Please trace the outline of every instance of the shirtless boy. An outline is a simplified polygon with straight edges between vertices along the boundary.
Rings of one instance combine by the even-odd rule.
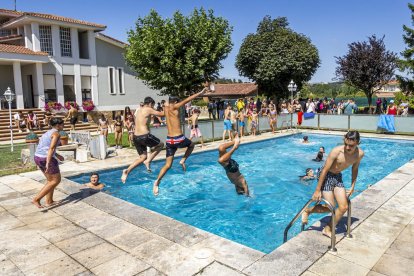
[[[66,122],[68,118],[70,120],[71,130],[75,130],[75,126],[78,120],[78,111],[75,107],[73,103],[70,103],[70,108],[68,112],[66,119],[65,117],[65,122]]]
[[[90,182],[83,185],[86,187],[96,190],[102,190],[105,186],[105,184],[99,182],[99,174],[95,172],[92,172],[90,178]]]
[[[244,109],[245,108],[241,108],[240,111],[237,116],[239,120],[239,126],[241,138],[244,134],[245,120],[246,115]]]
[[[253,136],[256,136],[257,127],[259,123],[258,114],[256,109],[256,107],[250,115],[249,114],[251,121],[251,132]]]
[[[186,169],[185,162],[192,152],[194,148],[194,144],[189,139],[184,136],[181,128],[179,114],[179,109],[187,103],[202,95],[207,92],[207,88],[205,88],[200,92],[192,95],[188,97],[184,100],[180,102],[178,97],[173,96],[169,97],[169,102],[165,104],[165,108],[164,106],[168,132],[166,140],[166,162],[162,169],[161,169],[157,179],[154,183],[153,188],[153,193],[156,197],[159,193],[159,185],[163,177],[171,167],[173,162],[174,156],[178,148],[187,148],[185,153],[180,162],[180,164],[185,172]]]
[[[358,174],[358,170],[360,162],[364,155],[364,153],[358,146],[360,142],[360,134],[356,131],[349,131],[344,137],[344,145],[335,147],[329,154],[325,163],[319,171],[318,176],[318,183],[312,198],[314,200],[320,200],[322,196],[326,200],[333,206],[335,206],[335,200],[338,204],[338,208],[335,213],[335,223],[337,224],[347,210],[348,208],[348,203],[347,198],[351,196],[353,192]],[[302,216],[302,223],[307,224],[309,214],[314,213],[322,213],[329,212],[328,206],[319,205],[306,209]],[[352,164],[352,181],[350,190],[346,191],[342,179],[342,171],[351,166]],[[322,231],[323,234],[329,237],[331,236],[331,225],[329,222]]]
[[[191,140],[195,137],[200,138],[201,146],[203,149],[204,145],[201,131],[198,125],[198,121],[200,114],[201,113],[199,109],[195,109],[193,112],[189,121],[190,126],[191,130],[190,137],[189,139]]]
[[[164,145],[159,139],[151,134],[148,127],[148,123],[152,115],[157,116],[164,116],[164,112],[159,112],[154,109],[155,101],[150,97],[146,97],[144,100],[144,105],[136,111],[135,120],[135,128],[134,132],[133,141],[139,155],[139,158],[134,161],[127,169],[123,170],[123,173],[121,177],[121,182],[125,183],[129,173],[136,167],[142,163],[146,166],[148,172],[151,172],[150,166],[150,162],[155,158],[162,149]],[[151,154],[147,155],[147,147],[151,147]]]
[[[225,141],[226,133],[227,132],[228,132],[229,140],[231,140],[233,139],[232,132],[231,112],[232,106],[231,108],[231,104],[230,106],[229,104],[224,112],[224,119],[223,123],[224,125],[223,138],[223,142]]]
[[[218,162],[222,165],[226,172],[228,178],[235,186],[236,192],[239,194],[243,194],[249,197],[249,191],[247,183],[244,177],[239,170],[239,166],[237,162],[231,158],[232,154],[239,148],[240,140],[238,135],[236,132],[234,141],[226,142],[219,146],[219,157]],[[231,147],[232,147],[228,152],[227,149]]]

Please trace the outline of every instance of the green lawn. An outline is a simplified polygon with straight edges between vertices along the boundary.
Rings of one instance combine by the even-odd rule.
[[[128,135],[125,131],[123,134],[122,141],[122,147],[129,147]],[[109,133],[108,136],[108,145],[110,146],[114,146],[115,144],[115,142],[114,133]]]
[[[14,146],[14,150],[12,153],[9,146],[1,146],[0,149],[0,176],[21,173],[36,170],[36,166],[31,165],[27,166],[23,166],[21,159],[21,150],[28,146],[25,144],[18,144]]]

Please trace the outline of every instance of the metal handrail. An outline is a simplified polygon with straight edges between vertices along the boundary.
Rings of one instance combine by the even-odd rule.
[[[316,201],[316,205],[320,203],[322,201],[326,203],[331,212],[332,217],[331,222],[331,244],[328,248],[332,251],[336,252],[337,250],[335,246],[336,244],[336,240],[335,219],[335,208],[326,200],[322,198],[320,199],[322,200]],[[313,202],[316,200],[310,199],[304,206],[291,221],[285,229],[284,234],[284,238],[283,242],[284,244],[287,240],[288,232],[289,230],[306,209]],[[347,230],[346,237],[351,238],[353,237],[350,233],[351,227],[351,202],[350,198],[348,198],[347,223]],[[304,225],[306,225],[302,223],[301,230],[302,232],[304,229]]]
[[[328,248],[332,251],[337,251],[335,247],[336,242],[335,223],[335,208],[326,200],[322,198],[315,203],[318,204],[322,201],[327,204],[328,208],[329,208],[332,216],[331,223],[331,229],[331,246]],[[288,230],[292,227],[295,222],[302,214],[311,203],[315,201],[316,200],[310,199],[298,213],[291,221],[285,229],[284,234],[284,244],[287,240]],[[302,225],[302,231],[303,229],[303,223]]]

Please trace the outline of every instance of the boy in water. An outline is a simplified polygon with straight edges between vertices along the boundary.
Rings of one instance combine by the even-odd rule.
[[[199,109],[195,109],[193,112],[189,121],[191,130],[190,138],[188,139],[192,140],[195,137],[200,138],[201,146],[203,149],[204,145],[202,135],[202,134],[198,126],[198,119],[201,113]]]
[[[303,176],[300,176],[300,178],[302,181],[306,181],[315,179],[314,171],[310,168],[307,168],[305,172],[307,173]]]
[[[309,143],[308,136],[303,136],[303,139],[302,143]]]
[[[237,150],[240,144],[240,140],[237,132],[233,141],[228,142],[224,143],[219,146],[219,157],[218,162],[222,165],[226,172],[228,178],[235,186],[236,192],[239,194],[243,194],[249,197],[249,191],[247,183],[244,177],[239,170],[239,166],[237,162],[231,158],[233,153]],[[227,149],[231,147],[232,147],[228,152]]]
[[[316,158],[312,160],[318,162],[324,161],[323,160],[323,156],[324,158],[325,151],[324,147],[320,147],[319,152],[317,154]]]
[[[96,172],[92,172],[90,178],[90,182],[83,185],[85,186],[92,189],[97,190],[102,190],[105,186],[105,184],[99,182],[99,174]]]
[[[312,198],[313,200],[318,201],[323,197],[326,200],[333,206],[335,206],[335,201],[338,203],[338,207],[335,213],[335,223],[338,223],[348,208],[348,198],[353,194],[358,174],[359,165],[365,153],[357,146],[360,144],[360,134],[356,131],[349,131],[344,137],[344,145],[335,147],[329,154],[325,163],[318,172],[318,183]],[[307,209],[302,215],[302,223],[307,224],[309,214],[314,213],[322,213],[329,212],[329,207],[319,204]],[[351,189],[346,192],[344,185],[341,172],[352,165],[352,178]],[[331,225],[329,222],[322,231],[323,234],[329,237],[331,236]]]

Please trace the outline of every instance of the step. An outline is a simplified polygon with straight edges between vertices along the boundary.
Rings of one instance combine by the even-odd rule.
[[[27,132],[23,132],[21,133],[13,133],[13,139],[17,140],[18,139],[25,139],[25,138],[28,133]],[[81,128],[77,128],[77,130],[83,130],[96,131],[97,128],[95,127],[83,127]],[[0,141],[8,141],[10,140],[10,136],[6,134],[7,135],[0,135]],[[47,131],[34,131],[39,137],[44,133]],[[69,130],[64,130],[67,131],[69,134]]]
[[[29,108],[25,109],[11,109],[11,112],[14,113],[20,111],[26,112],[29,111],[43,111],[42,109],[38,108]],[[0,114],[5,112],[9,113],[9,109],[1,109],[0,112]]]
[[[76,125],[76,129],[81,129],[88,128],[93,128],[96,130],[98,127],[94,125],[88,124],[78,124],[80,125]],[[10,131],[8,128],[6,129],[0,129],[0,136],[5,134],[9,135]],[[65,131],[69,131],[71,129],[70,126],[65,126],[64,129]],[[15,134],[19,133],[17,128],[13,128],[13,134]],[[36,130],[33,132],[41,131],[39,132],[44,132],[48,130],[47,128],[44,128],[44,130]]]

